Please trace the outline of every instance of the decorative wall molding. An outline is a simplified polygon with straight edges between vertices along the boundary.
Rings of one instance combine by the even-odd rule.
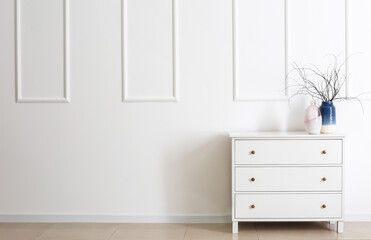
[[[177,0],[172,0],[172,54],[173,74],[172,72],[173,80],[173,95],[169,97],[165,96],[151,97],[153,96],[130,97],[129,90],[129,86],[127,70],[128,68],[127,61],[128,63],[127,48],[127,34],[128,36],[127,29],[127,0],[121,0],[122,12],[121,10],[122,20],[122,100],[125,102],[177,102],[179,98],[178,87],[178,42],[177,35],[178,37],[177,28],[178,21],[177,16]]]
[[[285,54],[285,81],[284,85],[285,91],[285,95],[281,97],[278,97],[266,95],[267,96],[242,97],[238,96],[239,88],[239,81],[237,75],[238,62],[237,55],[237,50],[236,31],[237,33],[236,26],[236,21],[237,23],[236,14],[236,0],[232,0],[232,30],[233,52],[233,100],[236,102],[262,101],[289,101],[289,95],[287,75],[288,71],[288,27],[287,20],[288,22],[288,17],[287,0],[284,0],[284,28],[285,44],[284,48]]]
[[[66,103],[70,101],[70,88],[69,59],[69,0],[63,0],[63,18],[64,52],[64,91],[64,97],[24,97],[22,94],[22,77],[21,70],[22,66],[21,55],[22,50],[21,47],[21,0],[15,0],[15,39],[16,43],[15,52],[16,86],[16,102],[23,103]]]
[[[12,214],[10,215],[0,215],[0,222],[85,222],[92,223],[90,222],[109,223],[227,223],[231,222],[231,215],[187,215],[165,216],[154,216],[132,215],[51,215],[47,214],[43,215],[20,215]]]
[[[285,101],[289,101],[290,94],[288,77],[289,71],[289,44],[288,46],[289,43],[288,38],[289,40],[288,21],[288,10],[289,12],[288,5],[288,0],[284,0],[284,12],[285,10],[284,17],[284,22],[285,40],[285,97],[281,99]]]
[[[350,10],[350,1],[348,0],[344,0],[345,2],[345,59],[349,59],[354,53],[349,53],[350,43],[350,17],[351,19]],[[346,97],[351,97],[351,91],[352,87],[351,80],[349,77],[349,71],[350,73],[349,67],[349,63],[348,60],[345,64],[346,85]],[[371,101],[371,96],[370,94],[366,94],[359,97],[361,100],[370,101]]]
[[[345,17],[345,40],[345,59],[347,60],[349,56],[349,5],[348,0],[344,0],[345,4],[345,13],[344,11]],[[348,61],[346,61],[345,66],[345,74],[346,78],[345,87],[345,93],[346,97],[348,97],[350,96],[350,92],[349,87],[350,89],[349,82],[349,66]]]

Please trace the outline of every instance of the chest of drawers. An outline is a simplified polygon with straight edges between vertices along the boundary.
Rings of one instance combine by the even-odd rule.
[[[232,140],[232,215],[233,233],[238,233],[238,222],[251,221],[251,222],[266,221],[324,221],[337,222],[337,232],[343,232],[343,185],[344,135],[310,135],[299,132],[288,132],[286,133],[229,133]]]

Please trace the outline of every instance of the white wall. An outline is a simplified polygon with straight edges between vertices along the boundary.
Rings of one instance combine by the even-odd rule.
[[[36,220],[35,216],[46,215],[43,220],[53,220],[53,216],[69,215],[80,216],[93,215],[90,220],[122,216],[121,220],[128,216],[229,216],[230,212],[230,131],[282,131],[303,129],[303,112],[308,102],[299,97],[288,103],[285,76],[293,61],[324,64],[329,58],[323,58],[328,53],[344,54],[363,53],[354,55],[349,63],[349,85],[347,91],[352,94],[371,90],[371,82],[367,71],[371,63],[371,2],[367,0],[348,0],[347,7],[345,0],[234,0],[234,8],[231,0],[123,0],[127,7],[121,12],[121,0],[69,0],[64,7],[63,0],[18,0],[18,48],[16,42],[15,0],[1,0],[0,5],[0,190],[0,213],[2,220],[13,220],[15,215],[32,216],[26,220]],[[363,100],[364,115],[357,101],[337,103],[338,129],[348,134],[345,184],[346,190],[345,214],[349,220],[366,219],[371,220],[371,192],[366,189],[371,184],[371,155],[369,149],[371,110],[370,100]]]

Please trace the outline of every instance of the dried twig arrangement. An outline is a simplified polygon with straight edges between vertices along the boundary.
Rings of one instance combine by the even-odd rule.
[[[296,84],[289,87],[297,87],[298,89],[290,98],[290,99],[298,95],[307,95],[311,96],[313,100],[318,100],[321,102],[335,101],[346,100],[357,100],[362,108],[362,112],[364,113],[363,105],[359,97],[365,94],[370,94],[370,92],[364,92],[356,96],[340,96],[341,91],[345,85],[347,80],[347,76],[342,71],[349,58],[348,56],[339,66],[338,61],[338,57],[332,54],[331,55],[334,59],[334,63],[329,65],[326,71],[322,71],[317,67],[313,65],[308,65],[309,67],[300,66],[296,63],[293,64],[293,70],[287,75],[287,79],[292,72],[298,72],[301,82],[296,81]]]
[[[291,98],[297,95],[310,95],[314,99],[316,99],[322,102],[332,101],[339,100],[345,100],[358,99],[358,97],[348,97],[340,96],[340,93],[344,86],[346,82],[346,75],[342,71],[348,59],[347,59],[338,66],[338,58],[333,54],[334,60],[334,64],[329,65],[326,71],[322,71],[317,67],[313,65],[309,65],[308,67],[301,66],[296,63],[293,64],[293,71],[297,72],[301,80],[300,82],[296,82],[297,84],[291,87],[298,87],[297,92],[293,94],[290,98]]]

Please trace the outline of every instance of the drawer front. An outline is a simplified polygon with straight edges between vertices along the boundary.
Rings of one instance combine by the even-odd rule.
[[[342,140],[235,140],[235,154],[234,158],[235,164],[310,164],[338,164],[342,163]]]
[[[235,167],[235,191],[239,192],[240,191],[342,191],[342,167]]]
[[[342,218],[342,201],[341,194],[236,194],[235,199],[234,219],[285,219],[296,218],[300,219],[329,218]]]

